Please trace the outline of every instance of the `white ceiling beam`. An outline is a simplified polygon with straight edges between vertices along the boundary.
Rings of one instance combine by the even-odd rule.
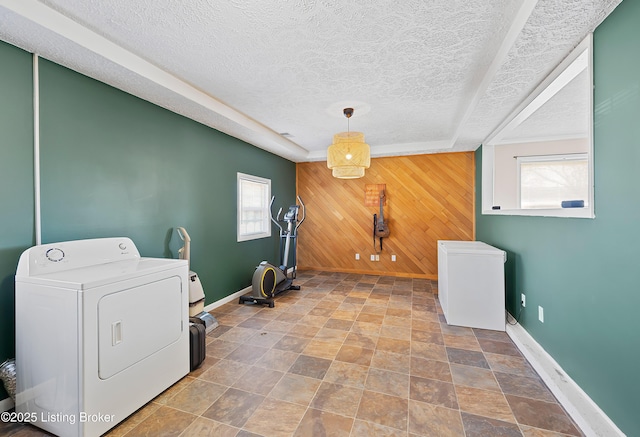
[[[466,109],[455,125],[455,130],[450,142],[449,148],[453,148],[457,140],[465,125],[472,115],[481,99],[492,82],[497,72],[504,62],[509,52],[523,29],[531,14],[539,0],[523,0],[522,4],[515,16],[507,33],[506,34],[491,63],[485,72],[473,76],[483,78],[473,87],[473,91],[466,105],[462,106]]]
[[[0,0],[0,6],[54,33],[59,35],[77,45],[108,60],[197,104],[259,134],[274,144],[273,150],[269,150],[263,144],[259,147],[281,156],[283,148],[291,155],[301,158],[307,157],[309,151],[253,119],[227,105],[208,94],[129,51],[36,0]]]

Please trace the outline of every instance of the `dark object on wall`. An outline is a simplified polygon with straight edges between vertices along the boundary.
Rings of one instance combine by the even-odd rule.
[[[499,206],[492,206],[492,210],[499,210],[502,208]]]
[[[189,323],[190,345],[190,372],[198,368],[204,360],[206,355],[206,342],[205,344],[206,334],[204,324],[198,323]]]
[[[382,251],[382,244],[383,238],[389,237],[390,233],[388,226],[384,221],[383,208],[384,203],[385,199],[385,192],[383,189],[379,194],[379,216],[374,214],[374,230],[373,234],[374,238],[374,249],[376,249],[375,239],[379,237],[380,243],[380,251]]]
[[[561,207],[564,208],[583,208],[584,206],[584,200],[567,200],[561,202]]]

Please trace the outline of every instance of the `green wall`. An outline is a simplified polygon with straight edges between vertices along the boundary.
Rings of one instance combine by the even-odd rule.
[[[34,244],[34,205],[32,164],[33,160],[33,97],[32,60],[31,55],[12,46],[0,42],[0,209],[0,363],[6,359],[14,357],[14,276],[18,258],[21,252]],[[0,400],[7,397],[2,384],[0,384]]]
[[[640,40],[640,2],[625,1],[594,31],[595,129],[595,219],[579,219],[509,216],[482,216],[480,201],[477,206],[477,239],[507,250],[507,307],[512,314],[518,314],[520,292],[526,293],[527,305],[520,317],[520,323],[627,435],[640,435],[640,422],[637,415],[638,375],[637,369],[640,362],[640,338],[636,319],[640,305],[640,289],[637,272],[640,265],[640,198],[637,191],[640,184],[640,64],[638,44]],[[477,153],[476,192],[480,200],[482,155],[480,148]],[[537,305],[544,306],[545,323],[537,320]]]
[[[271,179],[277,207],[295,203],[295,164],[251,145],[48,61],[39,59],[40,90],[41,188],[42,243],[69,240],[127,235],[135,242],[142,256],[175,258],[182,243],[175,231],[176,226],[185,226],[191,237],[191,268],[199,274],[209,304],[250,285],[254,269],[261,260],[278,261],[278,239],[275,232],[273,238],[237,243],[236,238],[236,173],[241,172]],[[30,54],[0,41],[0,135],[2,151],[0,174],[2,210],[0,217],[0,360],[14,356],[14,292],[13,277],[20,252],[34,244],[33,127],[32,59]],[[0,400],[7,397],[0,391]]]
[[[271,179],[277,206],[295,202],[295,164],[236,139],[50,62],[40,60],[40,81],[42,209],[42,237],[44,242],[123,235],[131,237],[143,256],[175,258],[182,243],[174,229],[177,225],[185,227],[191,236],[191,268],[199,274],[209,304],[250,284],[252,272],[262,258],[277,262],[277,242],[276,238],[237,243],[236,238],[236,172],[242,172]]]

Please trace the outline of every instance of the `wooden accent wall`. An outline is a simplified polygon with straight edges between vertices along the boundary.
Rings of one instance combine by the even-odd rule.
[[[373,159],[363,178],[348,180],[335,179],[324,162],[297,163],[297,192],[306,206],[307,219],[298,232],[298,267],[303,270],[313,269],[331,271],[437,278],[437,239],[474,240],[474,154],[470,152],[420,155]],[[373,215],[378,213],[379,207],[365,207],[365,188],[366,184],[386,184],[386,203],[384,217],[390,228],[390,237],[383,240],[383,250],[379,254],[379,261],[370,261],[370,256],[376,253],[373,244]],[[391,255],[396,255],[396,262],[391,262]],[[355,253],[360,253],[360,260],[355,259]]]

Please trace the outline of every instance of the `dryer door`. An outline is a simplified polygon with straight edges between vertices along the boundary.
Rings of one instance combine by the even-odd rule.
[[[152,355],[159,350],[177,341],[180,337],[183,327],[182,312],[181,279],[178,275],[109,294],[101,298],[98,303],[98,373],[100,379],[107,379]]]

